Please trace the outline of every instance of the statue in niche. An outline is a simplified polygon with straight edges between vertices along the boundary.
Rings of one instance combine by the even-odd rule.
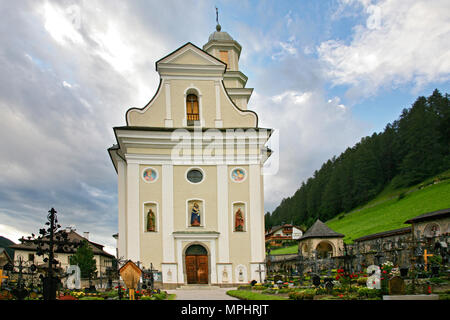
[[[239,268],[239,274],[238,278],[240,282],[244,281],[244,277],[242,268]]]
[[[147,230],[148,232],[152,232],[156,231],[155,228],[155,221],[156,223],[155,215],[152,209],[150,208],[147,214]]]
[[[228,274],[225,268],[223,271],[222,279],[223,277],[222,281],[224,282],[228,282]]]
[[[244,231],[244,221],[243,214],[240,208],[239,208],[236,213],[235,216],[235,231]]]
[[[199,204],[196,202],[194,202],[191,212],[191,226],[200,226],[200,211]]]

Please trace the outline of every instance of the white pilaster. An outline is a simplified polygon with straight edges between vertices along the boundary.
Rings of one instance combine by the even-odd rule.
[[[126,206],[127,202],[126,200],[127,194],[126,185],[127,173],[126,162],[120,159],[117,160],[118,168],[118,234],[119,232],[117,244],[118,254],[119,258],[127,256],[126,246],[127,240],[127,227],[126,223],[127,218],[126,213]]]
[[[228,174],[227,165],[217,165],[217,202],[218,224],[218,230],[220,234],[218,241],[218,261],[221,263],[229,263],[229,230],[228,195]]]
[[[217,271],[216,258],[216,247],[215,243],[217,243],[213,240],[209,240],[211,251],[210,255],[211,259],[210,263],[211,267],[211,271],[210,276],[211,276],[210,280],[211,284],[216,284],[217,282],[217,276],[216,269]]]
[[[264,241],[264,234],[263,230],[264,222],[263,209],[261,206],[261,172],[259,164],[251,164],[249,167],[249,177],[250,199],[250,210],[249,225],[250,233],[251,255],[251,262],[262,262],[265,260]]]
[[[127,247],[126,251],[127,253],[126,258],[136,262],[140,260],[140,239],[139,215],[140,211],[139,200],[139,165],[135,163],[127,163],[127,187],[126,185],[127,192]]]
[[[170,80],[164,80],[165,94],[166,112],[165,127],[173,127],[173,123],[171,111],[171,99]]]
[[[174,240],[173,236],[174,220],[173,197],[173,165],[169,164],[162,165],[162,214],[161,216],[162,220],[162,224],[161,228],[162,232],[163,261],[165,263],[174,263],[175,261]]]
[[[221,116],[221,112],[220,93],[220,83],[219,81],[215,81],[215,89],[216,107],[216,112],[215,127],[219,128],[223,127],[223,122]]]

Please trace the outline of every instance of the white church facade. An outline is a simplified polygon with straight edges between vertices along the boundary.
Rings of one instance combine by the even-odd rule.
[[[202,49],[189,42],[156,62],[156,70],[161,78],[156,94],[144,108],[131,108],[126,113],[126,126],[113,128],[118,143],[107,149],[118,175],[118,255],[123,259],[129,259],[146,267],[152,266],[162,272],[163,287],[170,288],[188,284],[203,284],[229,286],[247,283],[252,280],[260,281],[265,277],[264,198],[262,167],[270,155],[270,151],[265,145],[273,130],[258,127],[258,115],[246,107],[253,90],[245,87],[248,78],[239,70],[240,44],[227,33],[221,31],[219,24]]]

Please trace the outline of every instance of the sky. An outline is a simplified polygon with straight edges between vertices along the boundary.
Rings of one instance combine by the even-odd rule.
[[[117,232],[117,176],[106,149],[116,142],[112,127],[125,125],[125,112],[131,107],[143,108],[153,96],[160,80],[154,63],[189,41],[202,48],[216,27],[215,7],[219,7],[219,23],[242,47],[239,68],[249,79],[246,86],[254,89],[248,108],[258,113],[260,127],[275,128],[279,137],[279,169],[276,174],[264,176],[265,211],[273,211],[283,198],[291,196],[325,161],[352,146],[363,137],[383,130],[387,123],[395,121],[403,109],[411,106],[418,96],[429,96],[436,87],[441,93],[450,93],[450,2],[446,0],[412,0],[396,1],[346,0],[248,1],[244,0],[204,1],[97,0],[69,1],[22,0],[18,1],[0,1],[0,187],[0,235],[17,242],[22,235],[27,236],[43,227],[49,209],[55,207],[61,226],[74,226],[78,233],[90,232],[90,240],[105,245],[105,251],[115,254],[115,241],[111,236]]]

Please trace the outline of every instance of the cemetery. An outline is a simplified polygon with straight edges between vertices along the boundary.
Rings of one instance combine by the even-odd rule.
[[[324,241],[340,240],[341,236],[318,221],[299,239],[299,249],[297,254],[283,255],[267,255],[265,265],[261,264],[257,270],[260,277],[227,292],[228,295],[245,300],[450,300],[449,245],[448,233],[439,233],[438,222],[447,221],[449,210],[441,210],[437,212],[427,213],[409,221],[413,226],[409,233],[404,230],[370,235],[351,244],[336,241],[332,248],[323,245]],[[72,264],[64,270],[57,266],[56,252],[67,251],[82,246],[75,241],[68,241],[67,234],[58,232],[59,227],[55,209],[49,211],[47,227],[39,231],[40,236],[33,235],[22,242],[33,242],[38,248],[37,254],[43,256],[44,265],[37,265],[19,258],[7,263],[0,272],[1,283],[0,300],[159,300],[174,299],[176,295],[171,295],[161,289],[160,280],[161,274],[150,265],[149,270],[130,260],[115,259],[114,264],[106,271],[107,277],[102,286],[92,280],[82,282],[80,267]],[[305,245],[307,239],[316,241],[317,245],[314,250],[306,250]],[[431,219],[435,227],[430,229],[425,222]]]
[[[322,243],[339,239],[340,235],[318,221],[299,240],[299,253],[280,256],[267,254],[267,280],[263,283],[253,283],[247,286],[242,286],[238,289],[256,291],[261,293],[280,295],[297,300],[309,299],[382,300],[397,299],[410,300],[443,299],[448,300],[450,296],[449,254],[448,249],[449,242],[448,233],[442,232],[440,226],[448,223],[449,209],[424,214],[407,221],[413,227],[364,237],[350,244],[336,242],[324,252]],[[316,240],[316,249],[307,251],[302,244],[307,238]]]
[[[277,270],[272,272],[269,263],[267,280],[261,283],[253,282],[237,289],[256,293],[254,298],[258,300],[262,299],[261,294],[295,300],[387,300],[401,296],[402,300],[416,299],[421,300],[448,300],[450,296],[450,279],[448,267],[448,252],[444,249],[442,238],[431,239],[425,239],[418,234],[416,239],[410,242],[390,243],[379,242],[378,247],[363,253],[358,246],[346,246],[341,256],[324,258],[306,258],[300,255],[296,260],[283,261]],[[241,294],[234,291],[229,293],[238,297],[253,297],[248,294]]]

